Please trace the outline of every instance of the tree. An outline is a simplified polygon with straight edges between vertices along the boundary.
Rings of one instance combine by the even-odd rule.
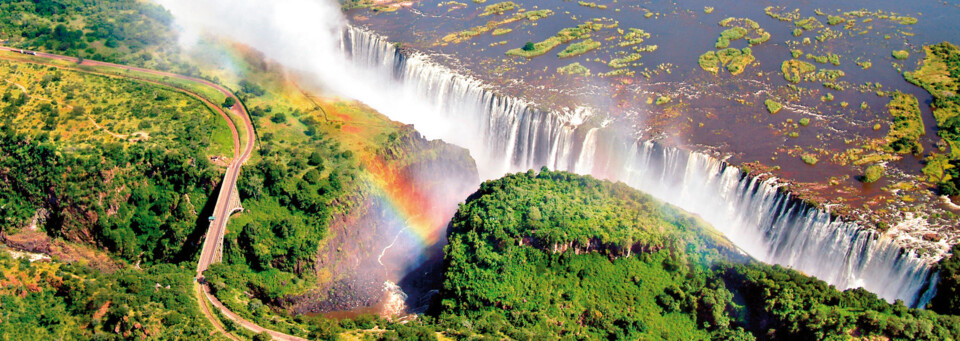
[[[533,51],[535,48],[535,46],[533,42],[529,42],[529,40],[522,48],[522,50],[527,51]]]
[[[232,97],[226,97],[226,98],[223,103],[222,106],[226,108],[232,108],[236,103],[236,99],[231,96]]]
[[[255,335],[253,338],[254,341],[269,341],[273,340],[271,335],[268,332],[264,331]]]

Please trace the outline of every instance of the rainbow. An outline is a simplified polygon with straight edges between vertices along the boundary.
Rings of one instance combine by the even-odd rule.
[[[403,222],[405,228],[404,232],[412,235],[425,247],[429,247],[441,241],[450,218],[456,209],[456,206],[445,203],[424,190],[411,174],[394,168],[381,158],[376,156],[364,158],[363,162],[368,174],[372,177],[373,193],[385,202],[389,214],[398,221]]]

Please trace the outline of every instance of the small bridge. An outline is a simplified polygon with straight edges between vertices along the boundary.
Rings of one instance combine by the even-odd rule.
[[[218,237],[216,244],[213,263],[218,263],[222,261],[223,244],[226,231],[226,226],[230,216],[236,213],[244,211],[235,182],[231,186],[229,193],[229,198],[226,203],[226,213],[223,218],[221,232]],[[211,222],[212,225],[215,222]]]

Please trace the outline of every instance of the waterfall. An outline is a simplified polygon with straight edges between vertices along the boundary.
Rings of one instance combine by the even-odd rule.
[[[404,97],[418,98],[432,107],[419,115],[400,118],[390,117],[423,128],[444,121],[444,128],[423,133],[468,148],[478,164],[482,177],[487,179],[543,166],[620,181],[702,217],[754,258],[764,262],[786,266],[819,278],[842,290],[861,286],[889,301],[900,299],[910,306],[923,306],[930,300],[936,279],[927,260],[897,244],[892,238],[839,219],[828,212],[796,199],[783,191],[775,178],[750,177],[737,168],[704,154],[665,146],[651,141],[633,140],[610,134],[602,127],[582,121],[586,112],[576,111],[551,112],[539,109],[523,99],[496,94],[475,78],[461,74],[431,61],[426,55],[417,52],[403,53],[382,37],[363,28],[347,27],[342,35],[341,47],[344,53],[360,66],[379,70],[384,82],[393,82]]]

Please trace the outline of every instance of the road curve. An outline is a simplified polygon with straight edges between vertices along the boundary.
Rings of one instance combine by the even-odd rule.
[[[206,80],[177,74],[111,63],[88,60],[79,60],[74,57],[38,52],[29,52],[30,55],[41,58],[71,62],[79,65],[107,67],[122,70],[131,70],[166,77],[179,79],[201,84],[215,89],[226,97],[234,98],[237,104],[230,109],[236,116],[241,118],[247,132],[245,144],[242,151],[239,133],[235,123],[221,107],[196,93],[168,84],[132,76],[103,74],[107,76],[117,76],[176,88],[182,92],[198,99],[213,110],[217,111],[228,123],[234,140],[234,157],[228,165],[218,196],[213,220],[205,236],[197,269],[198,290],[200,295],[205,298],[226,317],[241,326],[255,333],[267,332],[276,340],[307,340],[298,337],[263,328],[247,320],[232,312],[211,294],[209,287],[203,280],[203,273],[215,260],[219,241],[225,232],[227,220],[232,211],[227,204],[236,189],[236,183],[241,167],[251,156],[256,142],[253,124],[247,111],[237,97],[224,87]],[[238,339],[226,331],[217,316],[201,301],[200,308],[216,329],[232,340]],[[23,50],[0,46],[0,50],[21,54]],[[81,72],[96,73],[84,70],[76,70]],[[51,66],[64,68],[62,66],[45,64]]]

